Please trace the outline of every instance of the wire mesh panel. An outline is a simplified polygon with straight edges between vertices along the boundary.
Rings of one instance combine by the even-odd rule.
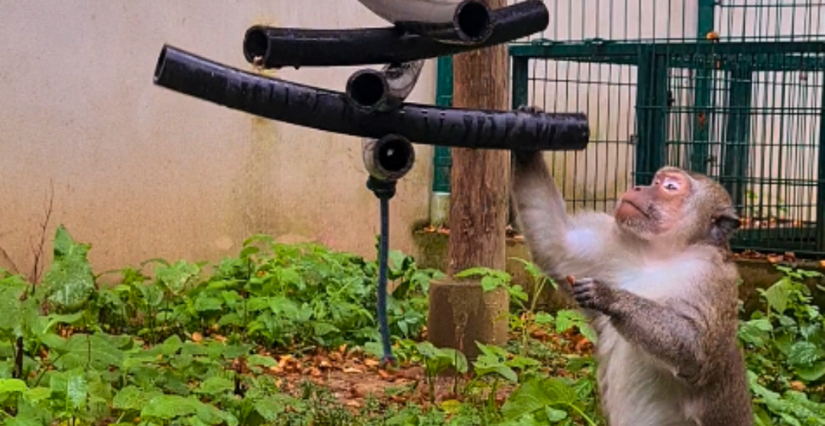
[[[514,104],[534,103],[550,111],[582,111],[589,114],[593,136],[585,152],[548,154],[553,172],[572,210],[583,208],[611,211],[619,194],[635,182],[646,183],[660,166],[673,165],[709,175],[727,187],[743,218],[744,228],[733,243],[736,248],[766,251],[794,251],[801,255],[825,253],[825,241],[817,230],[825,229],[822,209],[817,209],[825,195],[820,160],[823,72],[825,61],[825,2],[749,0],[635,1],[598,0],[546,0],[552,18],[548,31],[509,48],[513,59]]]

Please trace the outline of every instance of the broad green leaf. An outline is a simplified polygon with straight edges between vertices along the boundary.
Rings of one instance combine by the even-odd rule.
[[[30,415],[25,415],[19,414],[13,418],[6,419],[3,424],[7,426],[43,426],[44,423],[39,419]]]
[[[556,319],[556,331],[562,333],[568,330],[575,325],[576,325],[581,321],[581,317],[576,311],[570,310],[561,310],[557,312]]]
[[[78,410],[84,406],[88,395],[88,384],[85,375],[85,371],[81,369],[74,370],[50,375],[50,389],[52,394],[65,401],[67,408],[71,410]]]
[[[574,390],[569,386],[559,379],[553,378],[534,378],[524,383],[511,395],[502,408],[502,413],[505,419],[514,419],[522,415],[544,409],[549,406],[564,405],[570,405],[575,404],[578,398]]]
[[[109,368],[110,366],[119,367],[123,366],[125,355],[117,346],[116,340],[102,333],[97,333],[92,335],[82,334],[74,334],[68,340],[60,349],[65,355],[55,361],[55,365],[64,369],[84,368],[90,365],[93,368],[97,370],[104,370]]]
[[[481,280],[481,286],[483,291],[487,292],[493,290],[498,287],[501,281],[494,277],[490,276],[484,276]]]
[[[322,337],[328,334],[341,332],[338,328],[331,324],[322,322],[314,323],[314,332],[316,336]]]
[[[235,312],[231,312],[221,317],[218,322],[218,325],[222,327],[231,325],[236,326],[243,326],[243,321],[242,316]]]
[[[788,357],[788,362],[795,366],[808,367],[813,365],[813,363],[825,357],[825,350],[810,342],[802,341],[794,344],[791,348]]]
[[[457,414],[460,410],[462,405],[460,401],[453,399],[449,399],[451,400],[446,400],[441,403],[440,406],[441,409],[449,414]]]
[[[54,243],[54,260],[44,278],[44,282],[48,291],[50,301],[63,309],[70,311],[76,310],[84,305],[90,296],[96,289],[92,270],[87,258],[91,245],[76,243],[66,229],[62,225],[57,228]]]
[[[769,319],[765,318],[751,320],[743,323],[742,323],[739,329],[739,336],[744,342],[759,346],[764,346],[767,339],[770,337],[768,333],[773,329]]]
[[[155,390],[150,392],[146,392],[133,385],[129,385],[119,391],[113,399],[113,407],[122,410],[140,410],[150,402],[154,398],[162,395],[162,392]]]
[[[25,382],[21,380],[17,379],[0,379],[0,394],[19,392],[24,392],[28,390],[28,388]]]
[[[67,393],[68,399],[76,410],[83,406],[88,395],[88,384],[85,376],[78,374],[69,376],[67,383]]]
[[[217,395],[223,393],[234,391],[234,383],[228,379],[220,377],[211,377],[201,383],[196,392],[209,395]]]
[[[784,278],[766,290],[764,294],[768,303],[771,308],[780,313],[784,312],[787,308],[791,290],[790,286],[790,282],[785,279]]]
[[[157,284],[150,284],[148,285],[143,285],[139,286],[140,291],[143,297],[143,302],[149,307],[156,308],[162,304],[164,299],[163,289]]]
[[[811,382],[818,380],[824,376],[825,376],[825,361],[819,361],[810,366],[798,367],[796,368],[796,372],[799,377],[806,381]]]
[[[247,362],[249,365],[253,365],[267,367],[271,367],[279,365],[272,357],[264,356],[256,354],[249,357]]]
[[[268,422],[274,422],[284,412],[287,407],[282,401],[271,397],[261,399],[255,402],[254,407],[257,412]]]
[[[554,318],[551,314],[544,312],[540,312],[536,314],[535,318],[535,322],[540,325],[545,325],[552,324],[554,320]]]
[[[188,263],[181,260],[170,266],[159,266],[154,270],[159,281],[165,285],[172,293],[176,294],[181,292],[189,280],[196,276],[200,272],[200,268],[195,264]]]
[[[545,407],[545,413],[550,423],[556,423],[562,421],[568,417],[567,412],[560,410],[558,410],[548,406],[549,407]]]
[[[39,402],[47,399],[51,397],[52,392],[50,388],[44,387],[36,387],[28,390],[23,394],[26,400],[33,404],[37,404]]]
[[[532,366],[536,367],[541,366],[541,362],[535,359],[522,356],[518,355],[513,357],[513,359],[506,361],[505,365],[515,368],[523,369],[523,368]]]
[[[201,295],[196,299],[195,304],[195,310],[199,312],[215,311],[219,311],[223,309],[222,300],[218,298]]]
[[[237,344],[233,345],[225,346],[222,351],[222,355],[227,359],[233,359],[238,358],[242,356],[248,355],[250,351],[254,348],[254,345],[248,344]]]
[[[141,417],[154,418],[165,420],[171,420],[177,417],[189,416],[197,413],[197,405],[201,403],[196,400],[176,395],[159,395],[148,401],[141,411]]]

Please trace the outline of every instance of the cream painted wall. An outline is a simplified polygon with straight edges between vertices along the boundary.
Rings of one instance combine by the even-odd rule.
[[[386,24],[354,0],[293,0],[61,1],[0,1],[0,97],[0,249],[0,268],[13,265],[26,274],[32,267],[31,243],[37,238],[51,181],[54,189],[54,210],[47,237],[51,240],[56,224],[65,224],[76,239],[93,244],[90,257],[97,272],[137,263],[153,257],[214,261],[237,250],[245,237],[261,231],[287,240],[310,239],[373,257],[374,236],[378,231],[378,202],[365,187],[367,175],[362,166],[360,138],[336,135],[261,119],[153,86],[151,72],[164,42],[232,66],[250,70],[241,53],[243,33],[252,24],[263,23],[280,26],[341,28]],[[431,178],[430,147],[416,146],[417,164],[401,183],[391,205],[391,247],[414,252],[411,231],[414,222],[426,219]],[[277,77],[341,91],[353,67],[338,69],[286,69],[276,73]],[[435,61],[428,61],[410,101],[432,103],[434,98]]]

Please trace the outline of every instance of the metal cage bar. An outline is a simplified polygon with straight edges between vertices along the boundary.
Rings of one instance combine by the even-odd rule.
[[[617,195],[635,182],[646,182],[659,166],[669,164],[699,171],[719,180],[730,193],[746,224],[733,242],[734,248],[770,252],[793,251],[799,256],[825,255],[825,174],[825,132],[823,128],[825,91],[825,2],[775,0],[546,0],[552,19],[546,32],[510,46],[513,68],[513,105],[536,104],[549,111],[584,111],[591,119],[592,141],[584,152],[549,154],[551,170],[571,209],[612,209]]]

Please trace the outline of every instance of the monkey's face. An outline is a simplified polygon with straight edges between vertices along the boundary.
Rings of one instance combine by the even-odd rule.
[[[647,186],[636,186],[623,194],[614,213],[615,218],[619,226],[643,239],[649,240],[666,233],[675,228],[683,214],[686,202],[691,193],[693,183],[689,176],[679,170],[667,168],[659,171],[655,176],[651,184]]]

